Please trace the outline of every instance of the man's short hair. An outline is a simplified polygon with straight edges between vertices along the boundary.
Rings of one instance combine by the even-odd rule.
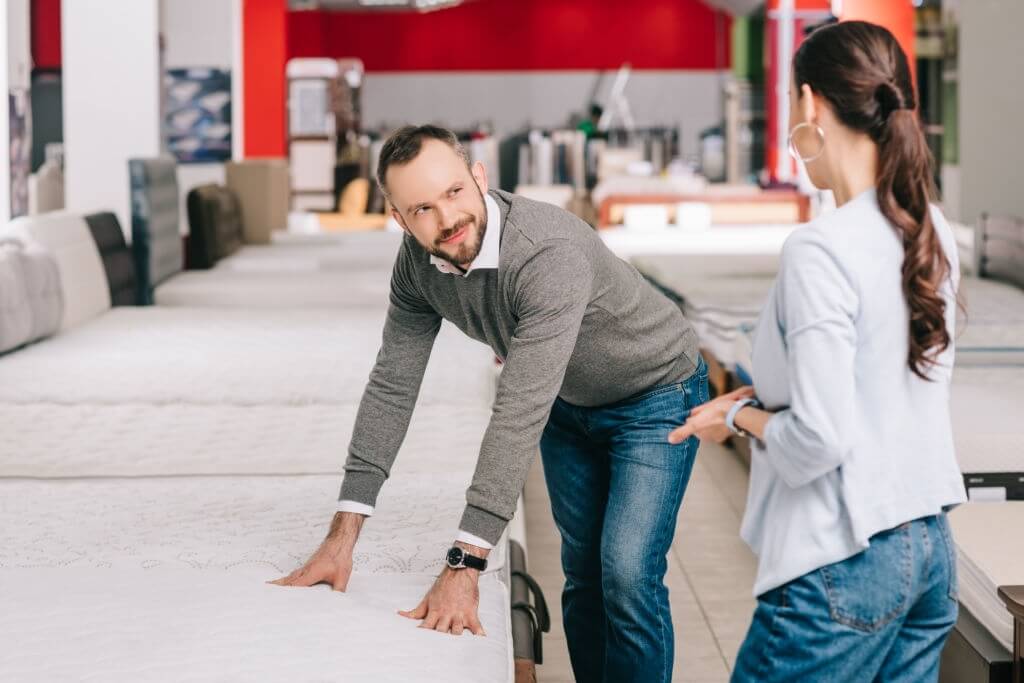
[[[384,144],[381,152],[377,170],[377,182],[384,195],[388,195],[386,184],[386,175],[389,168],[393,165],[402,165],[410,162],[417,157],[421,150],[424,141],[430,139],[437,140],[446,144],[454,150],[464,161],[469,169],[471,165],[469,154],[452,131],[438,126],[428,125],[406,126],[393,133]]]

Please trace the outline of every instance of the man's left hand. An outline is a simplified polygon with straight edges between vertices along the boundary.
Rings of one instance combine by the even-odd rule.
[[[423,620],[419,627],[459,636],[466,630],[476,635],[486,635],[478,617],[479,599],[479,571],[470,568],[454,569],[446,567],[419,605],[411,611],[399,611],[400,615],[412,619]]]

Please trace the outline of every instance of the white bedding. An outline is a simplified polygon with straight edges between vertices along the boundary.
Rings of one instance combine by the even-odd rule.
[[[1024,394],[1024,366],[1009,368],[978,368],[958,366],[954,371],[951,399],[951,411],[957,456],[962,470],[967,473],[1002,472],[1024,472],[1024,432],[1021,428],[1021,398]]]
[[[77,329],[0,358],[0,403],[172,403],[254,405],[267,404],[350,403],[359,401],[380,344],[384,315],[381,310],[284,310],[186,309],[152,307],[115,309]],[[494,388],[494,352],[445,323],[438,338],[425,377],[419,403],[491,405]]]
[[[47,477],[271,474],[334,474],[342,471],[358,405],[270,405],[248,406],[176,404],[156,405],[143,403],[69,405],[38,403],[34,404],[0,404],[0,476]],[[422,462],[428,467],[473,466],[490,416],[490,406],[448,405],[421,405],[416,408],[395,467],[412,471]]]
[[[156,306],[271,309],[322,308],[386,308],[389,300],[390,273],[377,269],[350,272],[324,271],[303,261],[277,262],[267,259],[249,261],[247,266],[236,269],[220,268],[204,271],[188,271],[177,274],[157,287],[154,294]]]
[[[968,503],[955,508],[949,516],[958,555],[959,597],[962,605],[1012,653],[1013,620],[1002,601],[998,596],[997,587],[1024,584],[1024,556],[1019,543],[1020,529],[1024,528],[1024,500],[996,503]]]
[[[498,580],[485,576],[481,581],[481,619],[488,637],[445,635],[417,628],[417,623],[397,615],[396,610],[413,608],[430,585],[433,577],[416,575],[400,577],[354,576],[346,593],[336,593],[323,586],[312,589],[284,588],[263,584],[269,573],[260,567],[242,567],[231,571],[178,569],[46,569],[0,570],[0,679],[13,681],[68,680],[127,681],[369,681],[381,682],[446,681],[510,682],[513,678],[507,592]]]
[[[246,566],[259,568],[275,579],[300,566],[325,537],[335,508],[341,478],[340,474],[304,476],[263,476],[103,478],[52,480],[0,478],[0,568],[190,568],[200,570],[229,570]],[[464,492],[473,474],[472,461],[456,467],[398,467],[381,492],[374,515],[365,523],[353,556],[355,571],[370,574],[438,573],[456,532],[465,504]],[[488,573],[499,572],[505,564],[505,543],[499,543],[489,558]]]

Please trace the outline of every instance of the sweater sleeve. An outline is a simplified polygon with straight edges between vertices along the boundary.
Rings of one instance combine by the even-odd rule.
[[[423,298],[416,283],[412,257],[404,244],[396,260],[392,276],[390,299],[381,346],[359,407],[351,441],[339,499],[373,507],[380,489],[386,479],[407,431],[433,345],[441,324],[441,317]]]
[[[590,262],[580,250],[569,242],[544,242],[529,255],[511,276],[513,303],[518,319],[499,381],[492,417],[483,439],[475,473],[467,493],[467,503],[460,526],[461,531],[480,537],[492,544],[496,543],[514,512],[553,403],[560,390],[592,292],[593,274]]]
[[[767,422],[764,457],[790,487],[800,487],[839,467],[849,449],[853,435],[857,334],[855,324],[859,303],[855,289],[835,256],[819,235],[809,230],[796,233],[785,246],[779,276],[779,316],[785,341],[791,402],[787,408],[777,413]]]

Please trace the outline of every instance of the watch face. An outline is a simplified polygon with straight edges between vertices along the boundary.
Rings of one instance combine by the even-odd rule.
[[[447,558],[447,562],[449,566],[454,567],[461,566],[463,559],[463,552],[461,548],[453,547],[448,551]]]

